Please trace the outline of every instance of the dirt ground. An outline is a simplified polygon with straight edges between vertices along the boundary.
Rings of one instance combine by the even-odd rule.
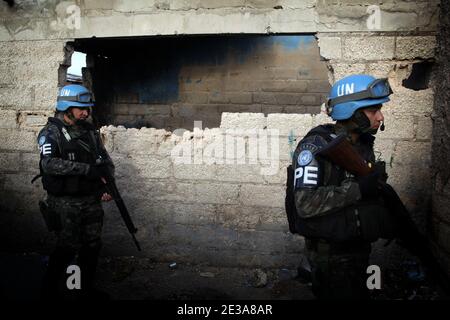
[[[298,277],[298,270],[286,269],[227,268],[185,264],[173,262],[169,263],[156,263],[144,258],[128,257],[102,257],[98,269],[97,287],[101,290],[108,293],[113,300],[276,300],[314,300],[311,290],[311,285],[306,278]],[[0,253],[0,271],[2,275],[0,279],[0,297],[9,300],[35,300],[40,298],[41,280],[45,270],[48,257],[35,253],[18,254]],[[381,300],[449,300],[438,284],[429,281],[417,267],[414,263],[408,262],[397,269],[385,271],[382,290],[371,290],[372,299]]]

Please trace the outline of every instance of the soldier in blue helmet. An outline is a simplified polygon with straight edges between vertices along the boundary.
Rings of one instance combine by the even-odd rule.
[[[364,299],[369,297],[366,282],[368,277],[367,270],[372,242],[385,236],[391,230],[389,215],[377,188],[378,180],[386,180],[387,176],[382,162],[377,162],[373,152],[374,137],[378,129],[384,130],[384,118],[381,105],[389,100],[389,96],[392,92],[387,79],[377,79],[369,75],[351,75],[336,82],[332,87],[327,104],[327,112],[336,123],[319,126],[313,129],[299,142],[293,157],[294,176],[293,181],[293,205],[301,227],[297,232],[305,237],[307,256],[311,266],[312,288],[315,295],[320,299]],[[344,135],[366,162],[373,164],[377,168],[373,174],[363,177],[356,177],[326,158],[317,155],[317,151],[327,145],[332,137]],[[361,223],[372,228],[370,236],[362,234]]]
[[[101,200],[106,201],[111,200],[111,196],[105,191],[101,177],[114,172],[114,166],[100,138],[99,133],[92,124],[90,116],[91,109],[94,105],[92,96],[88,89],[80,85],[66,85],[59,90],[57,99],[55,116],[48,118],[48,122],[38,135],[38,142],[40,153],[40,174],[43,186],[47,193],[46,200],[39,202],[48,230],[56,232],[57,238],[56,248],[50,256],[43,284],[43,294],[45,298],[60,298],[65,296],[61,290],[66,290],[63,275],[67,276],[66,270],[69,264],[77,264],[81,270],[81,298],[97,298],[102,296],[94,288],[94,279],[101,243],[101,233],[104,212],[101,206]],[[106,161],[99,164],[96,160],[99,155]]]

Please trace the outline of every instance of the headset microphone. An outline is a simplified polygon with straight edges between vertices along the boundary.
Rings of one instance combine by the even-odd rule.
[[[381,122],[380,130],[382,131],[386,130],[385,129],[384,121]]]

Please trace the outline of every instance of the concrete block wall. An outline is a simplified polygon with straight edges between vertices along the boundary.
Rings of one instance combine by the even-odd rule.
[[[432,115],[433,123],[432,138],[433,136],[432,155],[432,165],[431,170],[433,178],[432,191],[432,209],[431,218],[432,230],[431,234],[435,244],[435,252],[442,262],[443,265],[447,267],[447,271],[450,277],[450,205],[449,201],[450,197],[450,186],[449,182],[450,170],[450,149],[448,145],[449,137],[449,123],[450,85],[449,77],[450,71],[450,2],[443,2],[441,5],[440,20],[440,29],[437,38],[437,57],[439,66],[436,78],[436,96]]]
[[[437,234],[438,253],[444,253],[449,228],[440,223],[448,218],[446,211],[439,209],[446,204],[445,181],[439,174],[435,181],[429,171],[432,132],[438,142],[441,128],[433,133],[432,126],[440,117],[433,117],[434,82],[425,90],[412,90],[403,86],[403,80],[410,76],[413,64],[435,58],[438,1],[388,1],[378,4],[381,11],[381,27],[375,31],[367,29],[368,7],[373,2],[332,1],[285,1],[220,1],[174,2],[152,1],[74,1],[81,11],[81,29],[70,29],[58,19],[66,8],[54,1],[34,3],[18,0],[16,8],[10,9],[1,1],[0,46],[1,71],[0,92],[0,136],[3,143],[0,149],[0,182],[1,200],[2,250],[45,250],[53,239],[47,234],[37,209],[37,201],[44,194],[39,184],[32,185],[28,182],[37,172],[36,134],[53,108],[58,84],[58,67],[65,58],[63,49],[66,42],[85,37],[174,35],[178,34],[269,33],[313,33],[318,37],[320,54],[328,62],[330,83],[354,72],[365,72],[389,78],[395,93],[385,107],[386,131],[378,134],[376,146],[387,162],[391,181],[421,227],[425,227],[425,213],[429,210],[432,191]],[[143,254],[161,261],[176,261],[217,265],[274,266],[296,266],[303,247],[303,239],[288,233],[283,208],[284,169],[289,161],[289,135],[301,138],[312,126],[329,121],[325,115],[295,114],[264,114],[262,108],[260,113],[224,113],[219,128],[197,129],[182,134],[153,128],[131,129],[110,126],[102,128],[106,143],[117,165],[118,185],[140,229],[138,236],[146,249]],[[244,155],[238,154],[221,164],[211,152],[201,161],[201,156],[222,135],[220,130],[243,129],[280,130],[278,141],[268,139],[269,151],[254,164],[236,164]],[[135,255],[135,250],[113,204],[106,204],[105,254]],[[192,144],[191,154],[196,164],[175,164],[171,157],[172,149]],[[261,175],[261,169],[272,168],[270,155],[279,152],[279,171],[272,175]],[[241,130],[233,134],[249,146],[251,138]],[[436,172],[445,172],[446,168],[436,167]],[[250,146],[246,153],[256,152]],[[270,94],[260,99],[273,99]],[[283,84],[280,90],[290,87]]]
[[[204,127],[214,128],[220,126],[220,117],[223,112],[302,113],[317,114],[330,88],[325,61],[320,61],[319,51],[316,39],[312,35],[240,36],[197,37],[127,40],[111,40],[108,44],[109,48],[102,51],[109,58],[103,62],[103,56],[96,53],[103,42],[94,40],[80,42],[78,47],[89,55],[93,49],[94,62],[89,68],[96,94],[98,115],[102,124],[123,125],[127,127],[147,127],[164,128],[171,130],[178,128],[192,129],[195,120],[202,120]],[[100,66],[107,63],[107,67]]]

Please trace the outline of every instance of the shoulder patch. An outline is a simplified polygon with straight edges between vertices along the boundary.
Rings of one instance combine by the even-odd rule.
[[[44,134],[43,136],[40,137],[38,142],[39,146],[41,146],[46,142],[46,138]]]
[[[313,159],[313,155],[311,151],[307,149],[308,150],[305,150],[301,151],[297,159],[298,165],[301,166],[305,166],[309,164]]]

